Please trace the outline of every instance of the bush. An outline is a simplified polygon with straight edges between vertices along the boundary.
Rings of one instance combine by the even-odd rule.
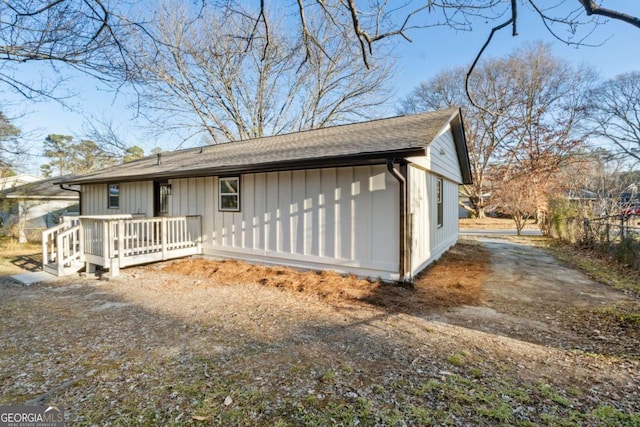
[[[579,204],[565,198],[555,198],[549,200],[549,221],[547,233],[549,236],[573,243],[580,242],[584,236],[583,221]]]
[[[625,238],[618,244],[614,245],[613,250],[613,255],[616,260],[626,266],[634,266],[636,262],[640,255],[640,245],[634,240],[629,238]]]

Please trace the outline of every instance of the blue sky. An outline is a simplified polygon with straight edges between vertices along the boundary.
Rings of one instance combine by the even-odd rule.
[[[14,122],[29,136],[25,143],[29,145],[34,156],[21,167],[22,171],[36,173],[41,159],[36,156],[42,151],[41,142],[50,132],[80,136],[85,118],[93,116],[102,119],[112,120],[130,145],[140,145],[147,153],[153,148],[174,149],[180,141],[167,139],[159,140],[146,136],[139,126],[146,122],[135,120],[135,113],[126,107],[133,99],[125,94],[115,96],[95,81],[84,76],[66,74],[70,77],[68,84],[78,95],[68,101],[74,110],[68,109],[55,102],[32,103],[4,91],[2,95],[6,112],[13,116],[20,116]],[[622,22],[610,21],[598,28],[588,41],[595,44],[605,42],[601,47],[584,47],[567,46],[556,40],[547,32],[531,11],[521,6],[519,20],[519,35],[513,38],[509,27],[496,34],[485,56],[501,56],[526,43],[540,40],[551,43],[555,54],[573,63],[583,63],[593,66],[604,79],[624,72],[640,70],[640,30]],[[382,115],[395,115],[397,101],[408,93],[421,82],[427,80],[441,70],[452,67],[469,65],[481,47],[495,22],[475,24],[472,32],[455,31],[447,28],[431,28],[412,32],[413,44],[399,40],[395,52],[397,72],[390,86],[395,94]],[[640,2],[618,0],[603,2],[609,7],[618,8],[636,16],[640,16]],[[29,63],[16,67],[16,72],[36,76],[40,73],[47,74],[48,69],[38,69],[36,65]]]

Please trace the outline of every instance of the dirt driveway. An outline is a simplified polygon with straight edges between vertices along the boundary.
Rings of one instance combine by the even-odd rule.
[[[527,244],[496,238],[477,237],[476,240],[490,251],[491,271],[482,285],[485,294],[481,304],[456,307],[431,316],[432,319],[541,344],[604,354],[640,356],[638,327],[630,328],[623,323],[611,321],[608,309],[612,307],[634,303],[634,299],[611,287],[594,281],[581,272],[562,263],[547,252]]]

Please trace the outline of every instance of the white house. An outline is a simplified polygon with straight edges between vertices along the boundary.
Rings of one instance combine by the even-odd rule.
[[[205,255],[312,269],[324,269],[389,280],[410,280],[458,240],[458,184],[471,182],[471,174],[461,115],[457,108],[421,114],[404,116],[249,140],[163,153],[72,179],[68,183],[81,185],[81,215],[101,219],[105,215],[138,214],[147,218],[200,216],[198,250]]]
[[[71,191],[64,190],[58,183],[73,176],[68,176],[34,180],[30,179],[31,175],[27,175],[27,177],[14,181],[12,185],[0,191],[0,221],[5,232],[13,228],[17,234],[20,242],[26,242],[29,234],[30,240],[35,240],[44,229],[56,225],[63,216],[72,215],[78,215],[79,209],[79,189],[74,190],[69,187]]]

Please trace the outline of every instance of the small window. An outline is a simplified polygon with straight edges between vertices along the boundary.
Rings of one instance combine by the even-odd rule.
[[[225,178],[219,178],[219,211],[240,211],[240,181],[239,177],[227,177]]]
[[[159,185],[159,204],[158,209],[160,214],[168,214],[168,208],[169,204],[168,201],[168,197],[171,193],[171,185],[166,183]]]
[[[120,196],[119,184],[108,184],[108,208],[111,209],[118,209],[119,207],[119,194]]]
[[[437,206],[437,224],[438,228],[443,227],[443,179],[438,177],[437,182],[436,194]]]

